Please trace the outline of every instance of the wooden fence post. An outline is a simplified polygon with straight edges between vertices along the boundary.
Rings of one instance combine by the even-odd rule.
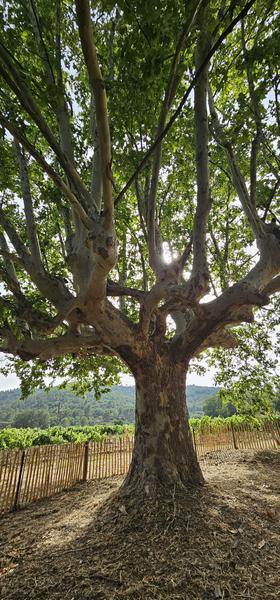
[[[83,472],[83,481],[85,481],[87,480],[88,472],[89,452],[89,442],[87,441],[84,446],[84,453]]]
[[[24,466],[26,452],[23,449],[21,457],[19,473],[18,480],[16,488],[15,497],[14,503],[13,510],[16,510],[17,509],[18,501],[20,493],[23,478]]]
[[[230,422],[231,429],[233,441],[234,449],[238,449],[237,441],[236,440],[236,436],[234,431],[234,427],[232,422]]]
[[[197,450],[197,447],[196,442],[195,431],[193,427],[192,430],[193,440],[195,452],[198,458]]]

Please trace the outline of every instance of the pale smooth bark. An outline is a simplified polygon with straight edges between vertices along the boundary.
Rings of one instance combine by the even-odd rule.
[[[160,485],[174,486],[202,485],[204,481],[198,462],[189,425],[186,404],[186,375],[187,367],[186,363],[173,362],[171,355],[170,358],[147,356],[145,360],[139,362],[134,370],[136,385],[136,410],[135,441],[131,465],[124,484],[125,488],[134,491],[143,491],[147,494],[153,494]]]

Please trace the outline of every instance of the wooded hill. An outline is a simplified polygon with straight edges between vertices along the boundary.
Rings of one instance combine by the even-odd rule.
[[[98,400],[95,399],[93,392],[87,394],[84,398],[76,395],[72,391],[55,388],[48,391],[38,390],[25,400],[20,400],[20,390],[16,389],[0,392],[0,428],[9,427],[13,424],[16,415],[28,409],[45,410],[46,425],[82,425],[100,423],[112,423],[117,422],[134,423],[135,397],[135,386],[124,386],[120,385],[112,387],[110,391]],[[187,387],[188,407],[191,416],[204,414],[202,407],[205,400],[217,393],[218,388],[192,385]]]

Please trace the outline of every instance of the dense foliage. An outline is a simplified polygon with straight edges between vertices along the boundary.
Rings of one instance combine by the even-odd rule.
[[[268,423],[276,423],[280,425],[280,418],[279,414],[259,416],[260,417],[254,417],[242,415],[234,415],[230,417],[222,418],[224,417],[218,417],[212,418],[208,416],[205,416],[199,419],[191,418],[190,423],[194,431],[203,432],[213,432],[225,429],[231,425],[238,427],[244,426],[250,429],[260,429]]]
[[[212,417],[218,417],[220,416],[225,418],[231,416],[236,413],[236,409],[232,402],[228,401],[227,403],[223,403],[219,392],[219,394],[215,396],[211,396],[210,398],[206,399],[203,405],[203,411],[205,415]]]
[[[280,391],[280,363],[279,359],[280,353],[280,305],[279,298],[273,300],[273,306],[268,309],[264,309],[255,316],[255,322],[235,329],[235,334],[238,338],[239,343],[237,348],[229,350],[226,353],[217,348],[209,353],[209,363],[216,368],[216,384],[221,388],[220,397],[224,405],[231,401],[238,412],[252,415],[268,411],[273,407],[275,411],[279,405]]]

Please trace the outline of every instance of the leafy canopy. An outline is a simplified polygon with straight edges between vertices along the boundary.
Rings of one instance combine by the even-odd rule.
[[[23,394],[44,383],[44,376],[56,375],[82,393],[93,387],[96,393],[117,381],[123,357],[115,342],[83,345],[64,345],[61,353],[35,349],[30,340],[48,339],[50,348],[54,339],[63,339],[74,330],[79,308],[73,309],[70,320],[65,306],[90,288],[88,273],[98,273],[94,290],[101,286],[100,268],[106,270],[107,296],[133,330],[148,319],[147,334],[149,339],[167,318],[159,341],[166,344],[189,331],[189,324],[200,318],[197,305],[204,294],[208,300],[226,296],[236,282],[247,277],[257,260],[264,260],[263,239],[272,231],[264,225],[276,216],[273,233],[279,241],[277,192],[279,187],[279,163],[276,138],[279,131],[279,47],[277,33],[279,21],[274,2],[217,1],[184,3],[180,0],[97,2],[91,4],[93,37],[107,97],[111,143],[109,151],[111,174],[102,172],[102,139],[108,142],[102,92],[101,117],[87,62],[91,41],[87,41],[84,8],[87,3],[63,1],[7,0],[1,9],[0,72],[1,77],[0,108],[2,129],[0,179],[1,197],[0,224],[1,323],[2,351],[12,354],[11,364],[23,381]],[[119,202],[108,233],[106,218],[112,208],[105,192],[113,181],[113,196],[117,197],[186,91],[201,60],[242,9],[243,13],[203,71],[210,83],[207,134],[204,130],[198,104],[204,93],[198,86],[192,91],[159,150],[160,144]],[[255,324],[237,331],[241,344],[238,362],[231,363],[235,351],[225,355],[216,350],[211,359],[223,363],[221,382],[238,366],[246,364],[246,375],[260,385],[269,361],[270,348],[259,349],[263,329],[277,325],[273,305],[269,314]],[[148,291],[159,285],[163,267],[173,286],[178,284],[168,270],[182,256],[179,284],[184,287],[190,277],[195,288],[195,302],[189,293],[183,307],[170,298],[169,282],[148,313]],[[106,231],[107,240],[114,240],[114,225],[118,242],[118,259],[100,267],[104,241],[96,250],[93,240]],[[208,157],[210,196],[199,197],[199,167],[202,154]],[[269,278],[255,282],[251,289],[261,292],[279,270],[274,264]],[[172,70],[173,76],[166,113],[160,121]],[[97,327],[98,317],[86,318],[81,327]],[[218,344],[203,331],[204,347]],[[252,320],[252,310],[249,316],[234,317],[233,324]],[[244,379],[234,384],[237,395],[246,383]],[[254,366],[248,371],[248,353],[252,354]],[[251,353],[250,339],[256,339],[257,348]],[[222,327],[230,321],[219,317]],[[199,263],[194,284],[195,261]],[[198,145],[206,134],[204,148]],[[254,306],[254,300],[240,303]],[[156,180],[156,193],[153,199],[153,185]],[[87,238],[87,227],[94,229]],[[274,374],[269,364],[269,379]],[[194,239],[192,256],[190,238]],[[155,165],[158,157],[160,170]]]

